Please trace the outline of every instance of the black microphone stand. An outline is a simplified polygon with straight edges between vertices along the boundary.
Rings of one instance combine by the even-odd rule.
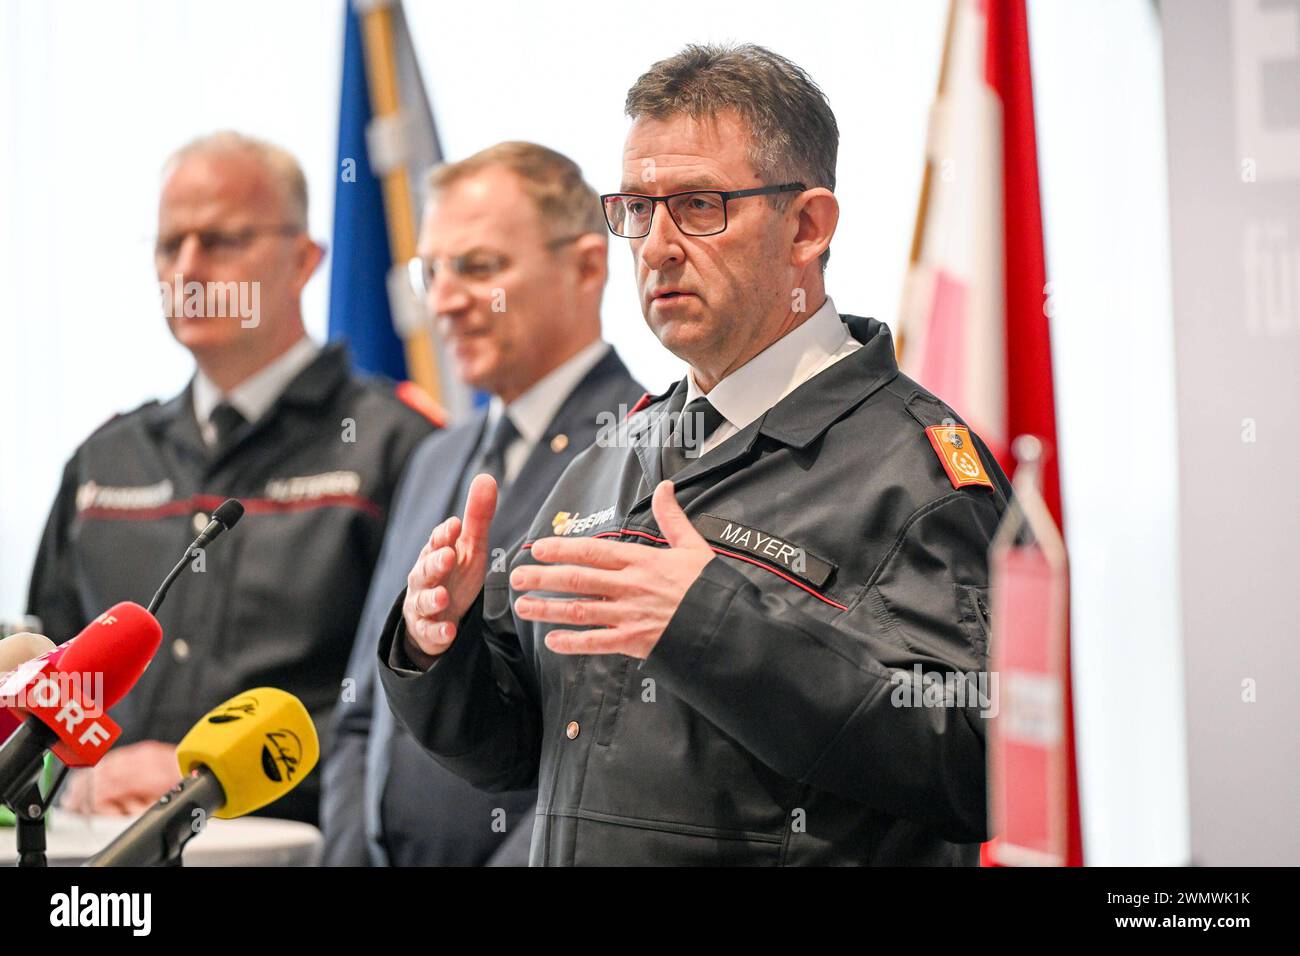
[[[7,805],[14,814],[16,822],[16,837],[18,856],[17,867],[47,867],[46,815],[68,771],[68,766],[62,766],[52,784],[48,794],[42,795],[39,784],[39,775]]]

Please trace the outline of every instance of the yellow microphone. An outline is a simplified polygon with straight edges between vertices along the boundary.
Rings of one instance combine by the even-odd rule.
[[[201,831],[207,815],[232,819],[262,808],[285,795],[313,770],[319,758],[319,740],[306,708],[295,696],[275,688],[257,688],[233,697],[206,714],[184,737],[176,749],[182,781],[88,862],[87,866],[144,866],[177,863],[187,841]]]
[[[206,768],[220,781],[227,800],[213,815],[227,820],[248,814],[282,797],[314,768],[319,758],[319,741],[306,707],[292,694],[273,688],[257,688],[225,701],[199,721],[177,746],[177,760],[183,777]]]

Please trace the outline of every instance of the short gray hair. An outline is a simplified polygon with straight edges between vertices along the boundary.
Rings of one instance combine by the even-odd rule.
[[[296,158],[286,150],[269,142],[234,131],[226,130],[204,135],[188,142],[171,154],[163,165],[164,175],[176,164],[194,155],[214,155],[240,153],[251,155],[260,162],[275,182],[282,198],[289,223],[305,230],[307,226],[308,195],[305,175]]]
[[[517,176],[524,191],[534,203],[546,232],[552,239],[568,238],[591,233],[606,236],[606,223],[598,194],[583,178],[581,170],[575,162],[561,153],[535,143],[520,141],[507,141],[486,148],[464,159],[436,166],[430,171],[426,184],[430,198],[461,180],[491,168],[504,168]]]
[[[727,110],[735,111],[750,129],[749,159],[756,172],[772,186],[794,181],[834,191],[839,134],[836,119],[823,92],[802,68],[780,55],[755,44],[726,45],[692,44],[673,56],[653,64],[629,89],[624,107],[628,117],[660,119],[682,114],[697,118],[710,117]],[[788,195],[773,198],[774,205],[781,209],[788,201]],[[823,268],[829,257],[829,248],[822,256]]]

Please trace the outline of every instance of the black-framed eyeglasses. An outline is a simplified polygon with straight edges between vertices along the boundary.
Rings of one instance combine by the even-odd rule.
[[[451,272],[469,285],[486,283],[511,264],[511,259],[503,254],[483,249],[476,249],[464,254],[443,259],[428,259],[418,256],[412,257],[407,263],[408,276],[412,288],[418,296],[425,297],[433,287],[445,261]],[[580,239],[583,233],[551,240],[545,244],[548,249],[553,249]]]
[[[676,225],[685,235],[696,236],[714,235],[725,231],[728,222],[727,205],[730,200],[755,196],[806,191],[804,183],[794,183],[732,191],[712,190],[695,190],[660,196],[649,196],[631,193],[614,193],[600,195],[608,227],[613,235],[630,239],[642,238],[649,234],[656,205],[663,202]]]
[[[288,223],[278,224],[252,225],[236,230],[213,229],[180,231],[159,236],[156,241],[154,252],[156,260],[170,262],[178,255],[186,237],[191,234],[195,236],[203,253],[212,258],[225,258],[241,252],[260,236],[267,235],[293,236],[306,231],[300,226]]]

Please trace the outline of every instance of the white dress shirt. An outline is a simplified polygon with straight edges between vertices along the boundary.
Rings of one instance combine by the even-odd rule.
[[[216,443],[216,429],[210,420],[213,410],[224,400],[243,415],[249,423],[255,422],[267,412],[293,379],[312,362],[320,351],[320,347],[308,337],[304,336],[279,357],[225,394],[200,369],[196,374],[193,385],[192,396],[195,416],[204,441],[210,447]]]
[[[522,469],[533,448],[542,437],[562,405],[583,378],[605,355],[611,346],[598,339],[555,368],[508,405],[495,395],[489,403],[487,426],[484,434],[489,435],[502,414],[508,415],[519,436],[507,445],[504,455],[504,483],[511,484]]]
[[[832,365],[862,347],[841,319],[831,299],[827,297],[823,305],[804,322],[717,383],[707,394],[709,401],[725,419],[702,444],[700,454],[705,454],[757,419],[795,389]],[[693,371],[688,371],[686,404],[705,394],[696,383]]]

